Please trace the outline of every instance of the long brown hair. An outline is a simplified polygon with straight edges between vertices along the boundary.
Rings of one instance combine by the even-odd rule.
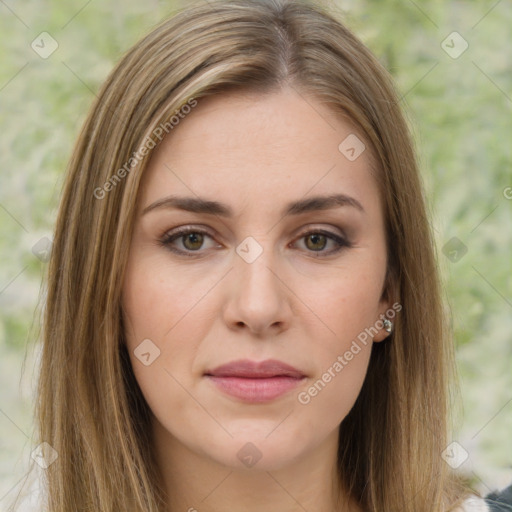
[[[389,76],[371,53],[343,24],[321,8],[302,1],[219,0],[187,8],[157,27],[124,56],[103,86],[79,136],[68,170],[54,236],[53,250],[48,271],[42,359],[38,396],[39,437],[58,451],[59,459],[47,469],[50,511],[95,510],[106,512],[165,511],[162,488],[152,453],[148,409],[134,377],[123,340],[124,330],[121,303],[121,289],[134,221],[139,184],[151,152],[141,150],[159,143],[158,128],[179,129],[170,119],[193,101],[237,87],[267,93],[286,85],[329,106],[333,110],[358,125],[378,165],[376,175],[383,199],[388,251],[387,293],[403,306],[390,341],[374,345],[367,375],[359,398],[339,428],[339,472],[351,493],[368,512],[426,512],[451,510],[466,492],[458,476],[451,472],[440,455],[446,446],[454,360],[453,348],[445,326],[436,261],[422,187],[409,132]]]

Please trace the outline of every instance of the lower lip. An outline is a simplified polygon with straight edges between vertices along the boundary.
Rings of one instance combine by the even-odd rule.
[[[254,403],[271,401],[281,396],[295,388],[302,382],[304,378],[296,378],[284,376],[279,376],[268,378],[252,378],[207,376],[220,389],[227,394],[245,401]]]

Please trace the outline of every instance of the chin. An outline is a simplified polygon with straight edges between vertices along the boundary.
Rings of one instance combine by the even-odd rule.
[[[200,450],[217,463],[237,471],[243,470],[258,471],[274,471],[282,469],[294,463],[307,448],[308,444],[314,444],[314,442],[309,443],[281,425],[277,422],[262,422],[258,429],[256,420],[246,420],[243,425],[239,423],[235,429],[232,424],[226,429],[232,433],[232,438],[222,434],[222,439],[216,438],[210,438],[208,445],[201,446]]]
[[[279,439],[277,443],[260,443],[249,437],[232,440],[223,447],[210,454],[211,458],[217,463],[236,471],[276,471],[284,468],[290,465],[300,454],[296,452],[297,447],[284,444]]]

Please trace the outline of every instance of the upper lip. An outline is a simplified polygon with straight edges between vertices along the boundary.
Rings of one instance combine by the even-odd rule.
[[[297,378],[305,377],[305,374],[296,368],[278,360],[270,359],[264,361],[258,362],[245,359],[246,360],[238,360],[227,363],[205,372],[206,376],[225,377],[260,378],[268,378],[282,376]]]

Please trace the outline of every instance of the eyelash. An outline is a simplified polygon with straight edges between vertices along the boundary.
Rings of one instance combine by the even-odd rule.
[[[166,232],[159,240],[159,244],[174,253],[188,257],[201,257],[200,250],[194,251],[177,249],[170,244],[175,241],[189,234],[197,234],[206,235],[213,239],[213,236],[206,230],[188,227],[183,228],[179,228],[171,232]],[[330,256],[337,253],[346,248],[352,247],[352,244],[344,238],[329,231],[318,229],[320,230],[312,230],[304,233],[297,238],[297,241],[311,235],[316,234],[323,235],[337,244],[337,248],[330,251],[307,251],[321,256],[315,256],[317,257],[324,257],[321,255]]]

